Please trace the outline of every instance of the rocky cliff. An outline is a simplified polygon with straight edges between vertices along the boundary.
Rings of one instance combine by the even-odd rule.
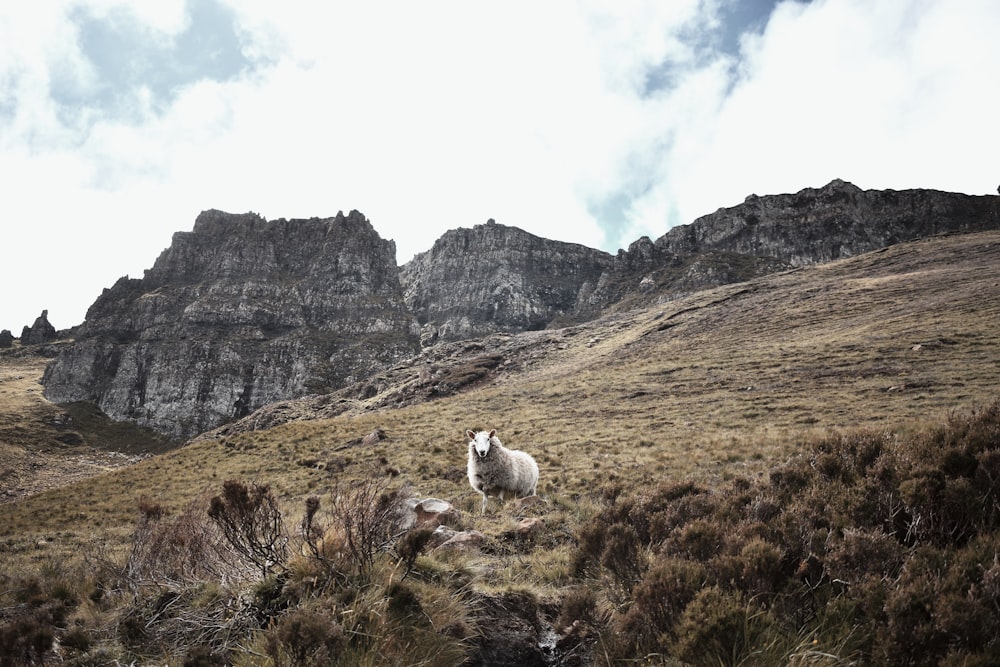
[[[131,420],[174,436],[191,436],[277,400],[327,391],[354,381],[418,351],[417,327],[403,300],[393,242],[381,239],[367,220],[357,211],[327,219],[267,221],[254,214],[233,215],[213,210],[200,214],[192,232],[179,232],[142,279],[122,278],[92,304],[72,346],[65,349],[48,369],[43,380],[46,397],[55,402],[92,401],[111,417]]]
[[[851,183],[837,179],[821,188],[806,188],[797,193],[765,196],[750,195],[738,206],[720,209],[687,225],[675,227],[656,241],[657,248],[675,255],[691,255],[708,251],[727,251],[753,256],[769,256],[800,266],[852,256],[908,240],[950,232],[979,231],[997,226],[997,196],[974,196],[923,189],[901,190],[862,190]]]
[[[543,329],[553,323],[578,314],[577,303],[581,290],[589,290],[614,263],[612,255],[580,245],[543,239],[517,228],[497,224],[492,219],[483,225],[446,232],[429,251],[417,255],[400,270],[406,303],[423,327],[423,341],[452,340],[481,336],[497,332],[514,332]]]
[[[593,308],[605,308],[653,298],[669,298],[714,286],[741,281],[785,269],[858,255],[904,241],[945,233],[966,232],[1000,228],[1000,196],[975,196],[924,189],[900,190],[864,190],[838,178],[821,188],[807,188],[792,194],[747,197],[743,203],[705,215],[690,224],[674,227],[654,242],[644,237],[617,255],[613,269],[603,276],[594,292],[583,296]]]
[[[398,269],[393,242],[382,240],[360,212],[329,219],[267,221],[254,214],[234,215],[209,210],[198,217],[193,232],[179,233],[142,279],[122,279],[96,299],[71,346],[66,347],[44,376],[47,397],[54,402],[93,401],[112,417],[131,420],[175,436],[189,436],[223,424],[271,402],[326,392],[357,383],[433,344],[502,332],[517,333],[586,321],[602,314],[796,267],[856,255],[903,241],[937,234],[1000,228],[1000,197],[964,195],[927,190],[865,191],[837,179],[822,188],[781,195],[748,197],[741,205],[716,211],[655,240],[643,237],[615,256],[579,245],[548,240],[496,222],[447,232],[428,250]],[[428,378],[429,395],[457,385],[455,377]],[[487,354],[463,378],[497,361]],[[373,383],[360,383],[368,394],[379,391]]]

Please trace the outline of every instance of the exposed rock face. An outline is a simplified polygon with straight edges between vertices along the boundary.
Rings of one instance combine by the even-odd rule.
[[[34,322],[32,326],[25,326],[22,331],[20,340],[22,345],[32,345],[48,343],[57,339],[58,337],[56,330],[49,322],[47,318],[48,310],[43,310],[41,314]]]
[[[0,332],[0,349],[7,349],[12,347],[13,341],[13,336],[11,331],[5,329]]]
[[[361,213],[327,219],[265,221],[255,214],[233,215],[211,210],[200,215],[192,232],[178,233],[143,279],[122,279],[98,298],[74,338],[45,374],[46,397],[56,402],[92,400],[112,417],[131,420],[175,436],[191,436],[241,417],[266,404],[353,386],[349,401],[367,401],[383,391],[381,371],[424,350],[422,371],[395,404],[424,400],[470,386],[511,360],[484,349],[474,358],[454,366],[438,362],[462,339],[559,327],[625,309],[800,266],[852,256],[903,241],[936,234],[1000,228],[1000,198],[923,190],[865,191],[837,179],[822,188],[745,200],[666,233],[655,241],[643,236],[615,256],[579,245],[552,241],[494,222],[445,233],[430,250],[397,269],[393,242],[382,240]]]
[[[329,219],[267,221],[255,214],[234,215],[212,210],[200,214],[192,232],[179,232],[142,279],[122,278],[92,304],[72,346],[64,350],[47,371],[43,380],[46,397],[55,402],[92,401],[113,418],[131,420],[175,436],[191,436],[278,400],[327,391],[355,381],[418,351],[418,330],[403,301],[393,242],[381,239],[364,216],[355,211]]]
[[[862,190],[851,183],[837,179],[820,189],[808,188],[797,193],[766,196],[749,195],[742,204],[701,217],[691,224],[673,228],[655,242],[657,248],[673,255],[688,256],[711,251],[724,251],[759,257],[771,257],[797,266],[813,264],[861,254],[900,242],[947,232],[976,231],[994,228],[999,224],[996,196],[974,196],[923,189],[903,190]]]
[[[722,208],[687,225],[675,227],[654,242],[644,237],[616,256],[614,269],[603,276],[593,292],[581,295],[581,306],[596,309],[626,305],[656,297],[667,298],[729,283],[743,281],[785,269],[853,256],[901,242],[943,233],[976,231],[1000,227],[1000,200],[993,196],[974,196],[930,190],[863,190],[838,178],[820,189],[806,188],[797,193],[765,196],[749,195],[742,205]]]
[[[424,328],[424,342],[470,338],[500,331],[509,332],[543,329],[555,320],[575,314],[581,288],[597,282],[602,273],[613,268],[612,255],[585,246],[542,239],[517,228],[497,224],[492,220],[471,229],[457,229],[445,233],[428,252],[419,254],[400,269],[407,304]]]

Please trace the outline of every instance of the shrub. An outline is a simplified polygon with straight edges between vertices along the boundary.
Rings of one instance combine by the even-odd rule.
[[[674,625],[688,604],[709,581],[709,576],[705,567],[699,563],[673,558],[662,558],[653,565],[636,588],[628,611],[615,623],[608,641],[614,657],[624,658],[663,652],[669,649],[669,643],[675,639]]]
[[[374,567],[376,555],[389,549],[403,533],[409,517],[405,502],[407,493],[400,489],[389,490],[390,480],[373,468],[364,478],[351,482],[337,482],[330,494],[330,516],[333,528],[342,539],[345,552],[349,560],[360,575],[368,576]]]
[[[555,625],[558,632],[571,627],[576,622],[581,622],[590,625],[596,625],[597,619],[597,598],[595,592],[589,587],[582,587],[571,591],[563,598],[560,608],[560,612]]]
[[[208,515],[217,525],[228,542],[242,557],[260,569],[262,578],[275,568],[283,568],[288,556],[288,539],[283,526],[283,519],[276,500],[268,486],[234,480],[224,482],[222,494],[211,499]]]
[[[725,591],[716,585],[699,591],[685,609],[677,624],[677,641],[673,652],[680,659],[690,664],[735,665],[743,664],[748,654],[759,646],[771,623],[770,618],[763,612],[756,610],[738,593]]]
[[[207,499],[203,496],[194,500],[174,519],[168,519],[165,509],[144,496],[138,501],[139,517],[132,535],[132,547],[124,565],[119,572],[119,580],[135,593],[138,587],[145,585],[179,586],[183,583],[195,583],[207,580],[217,580],[227,577],[240,577],[246,571],[238,565],[239,555],[234,553],[206,512]]]
[[[276,666],[289,664],[298,667],[303,667],[335,664],[338,656],[345,643],[343,628],[329,618],[332,610],[296,609],[281,617],[278,621],[266,634],[266,652]]]
[[[1000,664],[1000,438],[1000,401],[968,415],[951,415],[945,425],[900,438],[888,432],[859,431],[816,440],[811,451],[777,468],[757,483],[739,479],[710,493],[690,484],[667,484],[636,497],[618,493],[608,508],[581,529],[573,559],[575,575],[603,585],[599,592],[618,609],[602,634],[609,661],[668,655],[697,664],[776,663],[846,660],[880,664]],[[644,554],[658,554],[647,570]]]

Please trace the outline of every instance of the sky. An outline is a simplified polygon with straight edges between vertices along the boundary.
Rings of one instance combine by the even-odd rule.
[[[141,277],[178,231],[190,231],[201,210],[254,211],[269,219],[328,217],[357,208],[384,238],[395,240],[400,265],[431,246],[445,231],[495,220],[541,236],[615,252],[644,235],[653,238],[748,196],[793,192],[841,178],[866,189],[931,188],[975,194],[996,194],[1000,178],[1000,5],[994,0],[570,0],[482,2],[472,0],[339,2],[244,0],[43,0],[0,4],[0,325],[17,335],[45,309],[57,329],[79,324],[98,295],[122,276]]]

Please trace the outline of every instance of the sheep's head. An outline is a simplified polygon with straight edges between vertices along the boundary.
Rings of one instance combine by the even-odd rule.
[[[496,430],[475,432],[471,430],[467,430],[467,435],[470,439],[470,444],[474,446],[476,452],[480,458],[485,458],[488,454],[491,448],[492,440],[496,434]]]

